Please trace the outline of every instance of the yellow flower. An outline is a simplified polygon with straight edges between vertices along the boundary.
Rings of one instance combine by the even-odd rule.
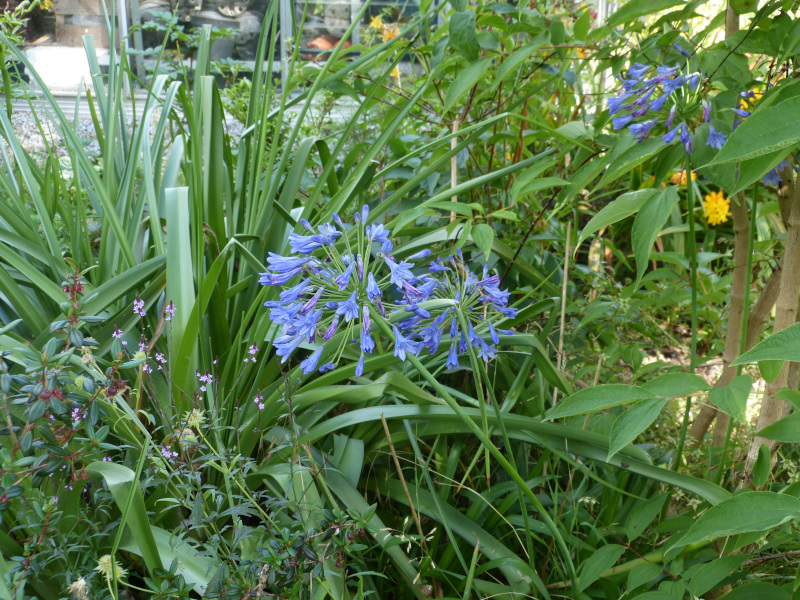
[[[395,25],[383,25],[383,42],[387,42],[391,40],[396,37],[399,33],[399,28]]]
[[[381,18],[380,15],[376,15],[371,19],[369,27],[376,30],[382,30],[383,28],[383,23]]]
[[[686,173],[685,169],[677,173],[677,172],[672,175],[670,179],[671,184],[675,184],[686,185],[687,181]],[[693,170],[691,176],[693,182],[697,179],[697,173]]]
[[[725,198],[722,190],[706,195],[703,204],[703,212],[708,224],[713,226],[727,222],[730,212],[730,199]]]
[[[395,67],[393,70],[390,75],[395,78],[398,79],[400,78],[401,73],[399,69],[399,67],[395,66]]]

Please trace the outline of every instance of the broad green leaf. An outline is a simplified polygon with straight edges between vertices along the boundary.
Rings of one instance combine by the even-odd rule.
[[[583,564],[579,574],[579,582],[578,586],[581,591],[585,590],[593,583],[604,573],[613,567],[619,558],[623,555],[626,550],[624,546],[616,544],[610,544],[600,548],[593,553],[589,557]]]
[[[651,581],[660,576],[663,571],[663,567],[660,565],[655,563],[645,562],[646,563],[639,564],[632,568],[628,575],[627,586],[628,591],[632,591],[641,586]]]
[[[715,387],[710,390],[708,398],[711,403],[719,409],[736,419],[742,423],[746,423],[747,419],[746,410],[748,397],[752,388],[752,377],[748,375],[742,375],[734,378],[728,386],[720,387]]]
[[[800,500],[791,496],[765,491],[748,491],[731,497],[710,508],[703,513],[673,548],[709,541],[729,536],[753,532],[766,532],[787,522],[800,517]]]
[[[678,200],[678,186],[672,186],[653,196],[646,201],[635,218],[631,234],[631,238],[637,270],[637,285],[646,271],[650,252],[656,239],[671,213],[675,204]]]
[[[558,177],[545,177],[541,178],[535,179],[518,188],[514,194],[515,202],[521,196],[545,189],[567,185],[568,182]]]
[[[733,162],[739,162],[779,151],[784,149],[788,150],[800,141],[800,121],[795,117],[800,108],[800,97],[795,97],[754,112],[751,116],[745,119],[730,136],[723,147],[713,160],[705,166],[710,166]]]
[[[785,443],[796,443],[800,442],[800,412],[795,412],[772,424],[757,432],[760,437]]]
[[[769,479],[771,468],[771,457],[769,447],[764,443],[762,443],[759,448],[758,455],[752,469],[752,480],[754,488],[759,488],[765,485]]]
[[[771,335],[731,363],[733,366],[767,360],[774,360],[800,362],[800,322]]]
[[[483,253],[486,260],[488,261],[494,239],[494,230],[489,224],[477,224],[472,227],[471,234],[472,239],[475,244]]]
[[[471,64],[462,70],[448,89],[445,98],[443,113],[446,113],[454,107],[458,102],[485,74],[486,68],[491,61],[488,58]]]
[[[789,589],[771,583],[760,581],[755,581],[736,588],[732,591],[721,598],[721,600],[789,600],[792,596]]]
[[[632,442],[656,420],[668,398],[655,398],[648,400],[644,400],[625,410],[618,416],[611,429],[610,436],[609,459],[623,448]]]
[[[661,152],[666,148],[661,137],[654,137],[640,143],[636,143],[622,152],[614,158],[598,184],[598,188],[612,182],[652,157]]]
[[[591,10],[585,8],[576,21],[573,27],[573,33],[576,40],[585,41],[589,32],[592,20]]]
[[[666,373],[645,383],[640,386],[652,393],[665,398],[671,397],[686,396],[701,391],[709,390],[709,386],[703,378],[697,375],[688,373]]]
[[[616,406],[654,398],[654,394],[640,387],[617,384],[607,384],[586,388],[578,391],[563,400],[552,409],[547,416],[549,420],[595,412]]]
[[[202,596],[212,578],[217,567],[213,562],[203,555],[189,543],[170,532],[155,526],[151,526],[155,541],[162,561],[162,565],[165,570],[170,567],[174,559],[178,559],[177,572],[183,576],[185,581],[191,585],[196,592]],[[143,557],[142,550],[134,537],[125,535],[121,541],[119,548]]]
[[[609,17],[607,23],[610,26],[615,26],[633,21],[642,17],[652,15],[661,11],[683,4],[685,0],[632,0],[626,3]]]
[[[478,43],[476,32],[476,20],[474,11],[458,11],[453,14],[450,20],[449,27],[450,40],[451,44],[455,50],[470,62],[476,61],[480,53],[480,47]]]
[[[689,590],[693,596],[701,596],[713,588],[749,558],[749,555],[743,554],[736,554],[724,556],[702,566],[691,578],[689,582]]]
[[[127,523],[132,535],[151,574],[157,569],[162,568],[162,563],[145,506],[142,491],[139,483],[135,478],[135,472],[125,466],[110,462],[99,461],[89,464],[86,471],[103,477],[120,511],[125,514],[127,509]]]
[[[620,196],[605,206],[593,217],[589,221],[584,227],[576,245],[576,252],[583,241],[596,232],[629,216],[637,212],[645,203],[648,199],[661,192],[653,189],[645,189],[628,192]]]
[[[761,376],[767,383],[771,383],[775,381],[779,375],[783,367],[784,361],[776,360],[766,360],[764,361],[759,361],[758,366]]]
[[[625,531],[630,543],[638,538],[647,528],[653,521],[660,512],[669,495],[661,494],[648,499],[642,503],[636,505],[626,520],[625,525]]]

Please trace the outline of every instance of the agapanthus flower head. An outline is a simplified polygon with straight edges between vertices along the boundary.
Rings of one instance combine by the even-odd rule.
[[[663,137],[665,144],[671,144],[677,135],[681,134],[681,141],[687,153],[691,153],[693,143],[686,123],[680,123],[676,128],[671,129],[677,112],[678,104],[685,105],[688,98],[698,87],[703,75],[697,72],[681,73],[680,65],[662,65],[655,67],[655,75],[652,74],[653,66],[635,63],[629,69],[623,81],[623,93],[617,97],[608,100],[609,114],[613,115],[612,124],[616,131],[627,127],[638,142],[643,142],[662,119],[665,127],[668,131]],[[710,118],[710,103],[703,104],[705,121]],[[688,58],[692,55],[676,43],[675,48]],[[669,101],[671,106],[665,119],[661,113]]]
[[[369,210],[366,206],[354,216],[355,225],[345,231],[343,220],[337,214],[332,223],[322,223],[314,228],[309,222],[300,224],[313,235],[290,234],[289,245],[293,252],[289,257],[272,254],[268,259],[269,271],[261,274],[260,282],[264,285],[286,287],[279,295],[279,299],[266,302],[272,322],[281,327],[281,333],[273,343],[283,363],[303,345],[313,343],[318,333],[324,342],[329,342],[338,334],[342,340],[333,359],[319,367],[323,347],[316,348],[300,365],[306,374],[318,370],[322,372],[334,369],[349,340],[357,340],[361,353],[372,353],[376,347],[371,320],[371,310],[385,318],[388,312],[402,310],[410,297],[417,303],[427,299],[426,292],[415,286],[425,282],[413,275],[414,261],[429,256],[430,251],[423,251],[406,260],[399,260],[392,256],[391,232],[381,224],[367,224]],[[398,304],[386,299],[392,286],[403,299]]]
[[[706,195],[703,204],[703,212],[708,224],[713,226],[727,222],[730,213],[730,199],[724,197],[724,193],[720,190]]]
[[[496,275],[490,275],[487,270],[480,276],[471,271],[465,263],[461,252],[447,258],[452,268],[443,269],[441,261],[432,262],[426,284],[417,286],[431,291],[425,296],[430,299],[452,300],[452,304],[439,311],[421,312],[412,304],[407,309],[414,313],[415,319],[407,331],[413,331],[430,354],[436,354],[444,339],[449,335],[447,367],[453,369],[458,368],[458,356],[468,352],[467,344],[471,345],[479,356],[487,360],[496,354],[495,346],[500,340],[495,326],[499,322],[516,316],[516,309],[509,307],[510,293],[500,287],[500,278]],[[462,330],[462,318],[467,331]]]

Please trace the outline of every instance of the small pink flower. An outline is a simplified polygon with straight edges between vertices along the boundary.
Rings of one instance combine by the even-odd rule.
[[[174,316],[175,312],[175,307],[172,301],[170,299],[170,301],[165,308],[165,320],[167,321],[171,321]]]

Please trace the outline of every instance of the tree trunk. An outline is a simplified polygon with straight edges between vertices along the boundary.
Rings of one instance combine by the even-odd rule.
[[[748,325],[745,342],[745,350],[751,349],[757,342],[770,316],[777,298],[782,270],[782,260],[778,266],[771,274],[763,288],[755,304],[748,314]],[[699,441],[703,438],[714,419],[718,411],[713,405],[708,404],[703,407],[693,423],[691,433],[695,440]],[[724,370],[716,386],[722,386],[721,380],[725,374]]]
[[[798,306],[798,291],[800,287],[800,185],[794,186],[790,183],[788,192],[788,208],[787,234],[784,252],[783,267],[776,305],[773,331],[778,332],[797,322]],[[777,378],[767,386],[757,424],[758,431],[788,415],[789,406],[786,402],[774,397],[778,392],[788,386],[796,387],[797,368],[792,368],[793,363],[785,362]],[[773,452],[778,443],[755,435],[750,447],[746,462],[743,483],[747,484],[761,444],[765,443]]]

